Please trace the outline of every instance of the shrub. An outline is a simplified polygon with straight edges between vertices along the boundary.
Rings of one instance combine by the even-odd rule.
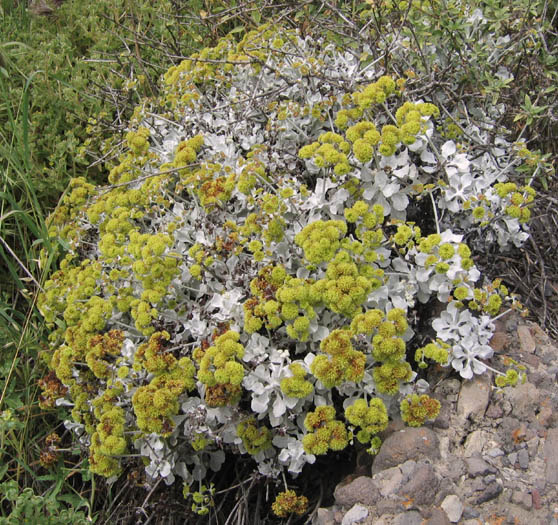
[[[387,75],[379,65],[362,63],[360,51],[347,52],[324,39],[304,38],[295,30],[267,25],[247,34],[238,44],[231,35],[166,71],[161,98],[144,100],[135,111],[117,161],[110,165],[109,186],[98,188],[76,178],[53,219],[51,236],[60,235],[71,247],[58,272],[52,274],[38,303],[52,330],[48,364],[69,393],[57,402],[72,403],[72,420],[66,423],[90,447],[91,471],[108,477],[117,475],[131,450],[143,456],[148,474],[172,483],[178,475],[188,484],[220,469],[227,452],[252,455],[261,474],[276,478],[284,469],[294,476],[321,454],[347,447],[355,438],[377,450],[377,435],[401,406],[405,420],[415,425],[435,416],[438,408],[406,357],[414,354],[420,367],[430,361],[453,366],[465,379],[486,370],[494,319],[512,299],[501,282],[485,283],[473,259],[475,245],[519,246],[525,239],[533,190],[517,176],[524,158],[491,123],[497,117],[470,103],[469,113],[479,115],[482,125],[453,111],[454,134],[441,124],[440,108],[406,90],[406,79]],[[433,321],[419,304],[441,300],[445,308]],[[414,336],[418,326],[431,322],[431,343]]]

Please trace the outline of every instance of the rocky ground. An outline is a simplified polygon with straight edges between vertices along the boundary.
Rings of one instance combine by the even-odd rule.
[[[443,403],[440,415],[434,423],[418,429],[406,427],[396,420],[386,432],[381,450],[370,466],[345,480],[335,489],[335,505],[330,508],[320,508],[314,518],[314,525],[354,524],[377,525],[439,525],[455,523],[466,525],[503,525],[507,524],[558,525],[558,346],[535,324],[516,317],[509,317],[498,325],[492,344],[496,354],[494,361],[495,367],[505,371],[507,359],[511,358],[527,366],[527,381],[520,386],[501,389],[494,386],[493,377],[486,374],[467,381],[446,375],[446,369],[434,371],[429,379],[434,395]]]

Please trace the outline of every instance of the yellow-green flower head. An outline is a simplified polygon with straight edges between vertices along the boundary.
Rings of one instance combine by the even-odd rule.
[[[422,395],[412,394],[412,395],[403,400],[400,405],[401,415],[402,418],[409,426],[416,427],[422,426],[426,420],[433,420],[438,416],[440,408],[440,402],[435,399],[431,398],[427,394]]]
[[[288,397],[299,398],[305,398],[313,393],[314,389],[311,383],[305,379],[306,375],[305,369],[298,363],[292,363],[289,368],[293,376],[283,378],[280,384],[282,392]]]
[[[333,258],[340,245],[340,239],[347,233],[347,224],[343,221],[330,220],[328,221],[317,220],[307,226],[295,236],[295,243],[299,246],[303,248],[305,257],[310,263],[319,264],[329,261]]]
[[[377,361],[397,361],[403,358],[405,354],[405,343],[400,337],[385,336],[378,334],[372,338],[373,350],[372,354]],[[388,327],[389,324],[383,325]]]
[[[413,230],[409,226],[405,225],[399,225],[397,231],[397,232],[394,236],[394,240],[397,245],[402,246],[406,244],[411,238],[413,234]]]
[[[430,343],[425,346],[416,350],[415,355],[415,361],[419,363],[424,362],[425,358],[429,359],[441,365],[446,365],[449,359],[448,345],[440,343]]]
[[[362,314],[357,314],[353,319],[351,323],[351,330],[355,333],[370,335],[379,327],[384,318],[383,312],[377,309],[369,310]]]
[[[357,139],[353,145],[353,152],[358,161],[365,164],[371,161],[373,157],[374,151],[373,145],[364,139]]]
[[[347,129],[346,133],[346,137],[350,142],[354,143],[358,140],[363,138],[369,132],[377,132],[376,126],[372,122],[368,121],[361,121],[352,126]]]
[[[409,363],[405,362],[399,362],[395,363],[387,362],[373,369],[373,374],[376,390],[380,393],[393,395],[398,394],[401,382],[411,381],[413,373]]]
[[[364,443],[369,442],[373,435],[384,430],[387,426],[389,420],[387,410],[383,402],[380,398],[372,398],[368,405],[364,399],[359,399],[345,409],[345,416],[348,422],[357,427],[361,427],[362,433],[357,434],[357,439]]]
[[[250,420],[238,424],[237,429],[237,434],[242,440],[244,446],[249,454],[255,455],[271,447],[271,431],[265,427],[257,427],[254,419],[248,419]]]
[[[286,518],[291,514],[302,516],[307,512],[308,504],[308,499],[304,496],[298,496],[294,490],[287,490],[278,494],[272,506],[272,509],[275,515],[281,518]]]

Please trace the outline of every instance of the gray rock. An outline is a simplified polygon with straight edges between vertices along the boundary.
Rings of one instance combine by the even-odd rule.
[[[490,473],[496,470],[492,467],[478,455],[476,455],[465,459],[467,467],[468,472],[471,477],[482,476]]]
[[[389,436],[385,441],[382,446],[372,465],[372,473],[374,474],[391,467],[401,464],[410,459],[415,460],[423,458],[434,459],[440,459],[439,441],[435,433],[431,429],[424,427],[419,428],[406,428]]]
[[[369,512],[367,508],[361,505],[356,504],[345,514],[342,520],[341,525],[351,525],[355,523],[359,523],[365,520],[368,516]]]
[[[316,516],[313,522],[313,525],[335,525],[335,522],[333,513],[330,509],[324,508],[319,508],[317,512]]]
[[[374,474],[373,480],[379,488],[381,496],[385,498],[393,494],[397,493],[404,479],[403,475],[399,467],[393,467],[382,471],[375,475]]]
[[[375,505],[381,497],[378,487],[370,477],[365,476],[361,476],[347,484],[337,486],[334,493],[334,497],[337,504],[347,507],[350,507],[358,503],[371,506]]]
[[[476,509],[468,505],[465,505],[463,512],[463,516],[462,517],[467,520],[468,519],[472,519],[477,518],[480,516],[480,512]]]
[[[442,509],[438,508],[433,508],[430,516],[423,525],[450,525],[451,523],[448,518],[446,514]]]
[[[417,467],[417,463],[413,460],[409,460],[398,466],[400,469],[406,481],[407,481],[414,472]]]
[[[518,454],[517,452],[513,452],[508,455],[508,460],[511,466],[514,466],[517,460]]]
[[[502,417],[504,413],[503,409],[499,403],[490,403],[487,410],[485,414],[486,417],[493,419],[498,419]]]
[[[558,428],[553,428],[548,430],[544,447],[544,453],[546,465],[546,471],[545,476],[547,482],[556,484],[558,481]]]
[[[474,431],[469,434],[466,440],[465,445],[464,457],[470,457],[481,454],[485,445],[490,438],[490,434],[482,430],[479,429]]]
[[[479,505],[488,501],[492,500],[496,498],[501,494],[502,490],[502,486],[496,482],[491,482],[493,483],[488,484],[485,490],[476,500],[476,504]]]
[[[513,416],[524,422],[527,421],[531,421],[536,419],[536,412],[540,407],[540,399],[541,395],[538,389],[532,384],[528,382],[512,388],[507,388],[505,391],[505,397],[510,402],[513,407]]]
[[[393,525],[420,525],[423,523],[423,519],[420,513],[416,511],[410,511],[402,513],[395,516],[392,522]]]
[[[503,456],[505,454],[503,450],[497,447],[495,447],[487,451],[487,455],[492,458]]]
[[[439,481],[432,466],[427,463],[420,463],[407,483],[403,485],[399,491],[399,495],[403,496],[404,498],[412,500],[415,505],[431,505],[434,501],[438,491]]]
[[[463,504],[459,498],[455,495],[448,495],[441,504],[441,508],[443,509],[451,523],[455,523],[459,522],[463,512]]]
[[[469,381],[465,381],[462,385],[457,405],[457,412],[460,417],[464,419],[471,418],[475,419],[483,417],[488,405],[491,387],[491,378],[488,373],[481,376],[477,376],[473,379]]]
[[[518,453],[518,458],[519,466],[524,470],[528,469],[529,463],[529,454],[527,449],[520,449]]]
[[[520,325],[517,329],[517,333],[520,343],[521,349],[523,352],[531,354],[535,352],[536,348],[536,343],[534,339],[528,326],[526,325]]]
[[[531,509],[533,504],[533,500],[532,495],[523,491],[517,490],[512,493],[512,497],[511,499],[512,503],[519,505],[523,507],[527,510]]]

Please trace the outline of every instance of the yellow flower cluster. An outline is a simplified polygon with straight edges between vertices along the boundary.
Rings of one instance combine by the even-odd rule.
[[[392,237],[393,241],[398,248],[399,252],[403,254],[409,249],[413,248],[415,245],[415,241],[422,239],[421,238],[421,231],[419,227],[412,224],[407,223],[398,225],[396,233]]]
[[[295,398],[305,398],[313,393],[314,389],[311,383],[306,378],[306,372],[300,363],[293,363],[288,367],[293,376],[285,377],[281,380],[280,386],[281,390],[285,396]]]
[[[194,356],[199,366],[197,377],[199,381],[206,385],[206,402],[212,406],[223,406],[227,404],[235,404],[242,392],[241,385],[244,375],[244,366],[236,359],[242,359],[244,352],[244,347],[238,342],[240,337],[238,332],[229,330],[215,339],[215,344],[204,350],[200,348],[194,352]]]
[[[144,369],[151,373],[156,374],[173,369],[176,364],[177,360],[171,353],[166,351],[166,345],[170,338],[170,334],[165,331],[153,333],[147,342],[139,346],[134,356],[134,370],[138,370]]]
[[[279,327],[283,322],[280,309],[281,305],[275,298],[276,291],[283,283],[287,276],[286,271],[282,265],[276,266],[267,266],[263,268],[258,272],[258,276],[251,281],[250,288],[253,296],[246,300],[243,305],[244,313],[244,330],[250,334],[260,330],[264,324],[267,329],[274,329]],[[295,316],[295,318],[298,312],[298,307]]]
[[[237,425],[237,434],[242,440],[244,446],[249,454],[255,455],[271,447],[272,443],[271,444],[272,437],[271,432],[266,426],[257,427],[255,423],[255,418],[250,419],[242,422]]]
[[[380,310],[374,309],[355,316],[351,323],[351,329],[354,334],[361,334],[372,337],[372,354],[375,360],[382,365],[374,368],[373,372],[376,388],[378,392],[392,395],[397,393],[401,382],[409,381],[413,375],[410,365],[405,360],[405,352],[406,346],[402,337],[406,331],[408,326],[404,310],[394,308],[385,315]]]
[[[425,394],[421,395],[413,394],[401,401],[400,408],[401,416],[404,422],[413,427],[418,427],[423,425],[426,420],[433,420],[438,416],[440,409],[440,402],[437,400],[432,398]]]
[[[527,185],[520,187],[511,181],[506,183],[498,183],[494,185],[495,190],[500,198],[505,199],[510,203],[505,210],[507,215],[513,218],[517,218],[522,223],[528,222],[531,216],[531,213],[529,208],[532,204],[536,195],[536,191],[532,187]]]
[[[383,283],[380,279],[383,274],[382,270],[377,270],[368,265],[361,265],[360,270],[347,251],[340,251],[327,266],[325,278],[316,281],[312,286],[312,295],[319,299],[331,310],[351,318],[361,310],[361,306],[365,301],[371,291],[379,287]]]
[[[368,403],[363,399],[359,399],[345,409],[345,417],[349,423],[360,428],[356,436],[359,441],[364,444],[369,443],[375,434],[384,430],[387,426],[389,420],[386,407],[380,398],[373,398]]]
[[[319,137],[317,142],[312,143],[301,148],[299,152],[299,157],[303,159],[312,159],[315,164],[320,168],[326,168],[333,167],[334,174],[341,175],[345,175],[351,171],[351,167],[349,163],[347,155],[351,149],[350,144],[339,134],[332,132],[326,132]]]
[[[311,373],[319,380],[323,383],[326,388],[332,388],[339,385],[344,381],[358,382],[362,380],[364,373],[364,369],[366,362],[366,357],[362,352],[355,350],[351,343],[351,339],[353,334],[350,330],[344,329],[335,329],[320,343],[320,348],[324,353],[316,356],[312,362],[310,368]]]
[[[336,254],[340,246],[340,239],[346,235],[347,231],[347,226],[344,221],[336,220],[332,220],[326,221],[318,220],[309,224],[300,232],[295,236],[295,243],[303,249],[305,258],[312,264],[319,264],[330,261]]]
[[[415,360],[420,368],[426,368],[427,366],[425,358],[433,361],[441,365],[447,364],[449,359],[449,345],[441,341],[436,341],[436,343],[430,343],[416,350],[415,355]]]
[[[120,407],[108,404],[110,406],[100,415],[98,424],[91,437],[90,454],[89,458],[90,468],[93,473],[108,477],[117,475],[121,470],[119,462],[114,456],[118,456],[124,454],[127,448],[126,440],[124,436],[125,418],[125,411]]]
[[[396,82],[390,76],[382,76],[375,82],[368,85],[360,91],[353,93],[352,98],[353,103],[360,109],[363,110],[367,109],[376,104],[381,104],[385,102],[389,96],[395,93],[397,88]]]
[[[460,265],[463,270],[468,271],[473,267],[474,263],[471,257],[471,249],[464,243],[459,243],[456,248],[453,244],[447,243],[441,243],[441,234],[432,234],[421,239],[418,245],[418,251],[428,255],[424,263],[424,268],[434,267],[435,272],[439,274],[444,274],[448,272],[450,265],[447,261],[451,259],[457,254],[460,258]]]
[[[308,506],[308,499],[304,496],[298,496],[294,490],[286,490],[278,494],[272,506],[272,509],[275,515],[281,518],[287,518],[291,514],[295,514],[301,516],[307,512]]]
[[[305,452],[309,454],[320,455],[326,454],[330,450],[338,451],[343,449],[348,445],[349,439],[348,433],[344,423],[335,419],[335,408],[332,406],[325,405],[316,407],[315,412],[309,412],[305,418],[304,425],[309,433],[304,436],[302,442]]]
[[[147,433],[155,432],[164,436],[170,434],[174,427],[173,417],[178,413],[179,409],[178,399],[182,393],[195,387],[195,366],[188,357],[183,357],[174,363],[173,367],[168,370],[157,374],[148,385],[140,386],[133,395],[132,402],[138,428]]]
[[[120,354],[124,337],[124,333],[119,330],[112,330],[102,335],[96,335],[91,337],[88,342],[87,351],[85,358],[87,364],[89,368],[97,378],[104,379],[108,379],[111,368],[111,361]]]
[[[144,127],[140,127],[137,131],[131,131],[127,133],[126,137],[126,141],[128,146],[130,150],[133,154],[138,156],[145,155],[149,148],[149,144],[148,140],[150,136],[150,130]]]

